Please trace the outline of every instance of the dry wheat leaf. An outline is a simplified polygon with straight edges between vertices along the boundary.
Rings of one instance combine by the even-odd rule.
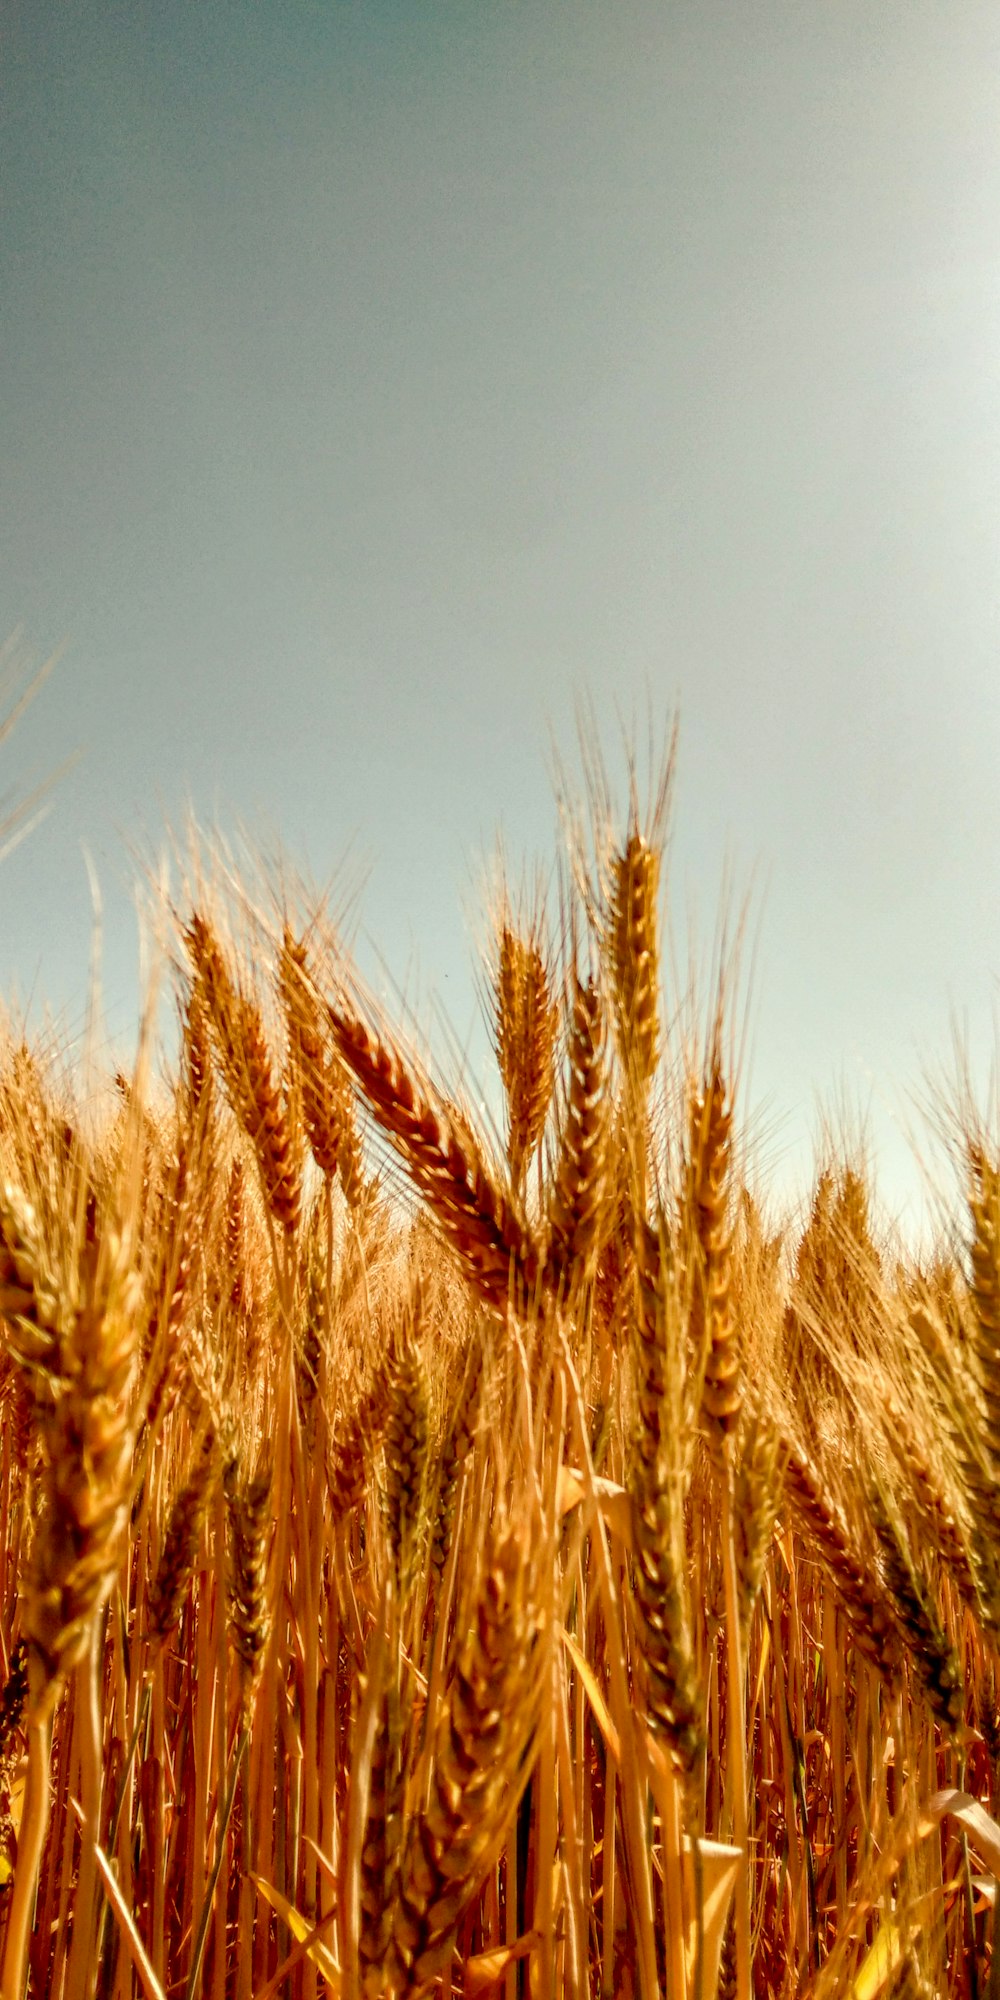
[[[336,1890],[339,1885],[339,1878],[338,1871],[333,1862],[323,1851],[315,1840],[308,1835],[303,1835],[304,1844],[310,1848],[316,1856],[322,1871],[329,1884]]]
[[[595,1474],[590,1482],[599,1511],[607,1526],[628,1548],[632,1548],[632,1516],[630,1495],[622,1485]],[[578,1469],[561,1464],[559,1468],[556,1495],[558,1517],[563,1517],[586,1498],[589,1486],[584,1476]]]
[[[526,1956],[542,1942],[542,1933],[536,1929],[519,1938],[512,1945],[495,1948],[468,1958],[463,1962],[463,1990],[466,1996],[485,1994],[502,1981],[508,1968],[516,1961]]]
[[[310,1960],[322,1973],[335,1997],[340,1994],[340,1971],[329,1949],[319,1938],[312,1935],[315,1928],[275,1887],[251,1872],[250,1878],[266,1900],[287,1925],[297,1943],[303,1945]]]
[[[126,1904],[113,1867],[100,1847],[95,1845],[94,1853],[105,1887],[110,1905],[121,1927],[129,1953],[147,2000],[165,2000],[164,1992],[140,1937],[133,1917]]]
[[[901,1962],[903,1951],[902,1932],[893,1918],[886,1916],[853,1981],[848,1989],[847,2000],[874,2000]]]
[[[616,1765],[621,1765],[620,1739],[593,1671],[572,1635],[563,1627],[562,1638],[586,1693],[603,1739]]]
[[[931,1798],[917,1827],[917,1838],[925,1838],[936,1831],[945,1817],[954,1818],[964,1827],[981,1855],[1000,1878],[1000,1826],[974,1797],[956,1789],[942,1789]],[[883,1920],[879,1931],[849,1989],[848,2000],[874,2000],[901,1962],[903,1947],[902,1932],[894,1919],[887,1916]]]
[[[935,1794],[929,1802],[920,1829],[921,1835],[928,1834],[946,1815],[955,1818],[962,1824],[974,1842],[977,1850],[1000,1880],[1000,1825],[973,1796],[955,1789],[944,1789]]]
[[[582,1474],[575,1469],[560,1463],[558,1470],[556,1496],[557,1515],[561,1519],[585,1497],[586,1485]]]
[[[683,1841],[683,1872],[690,1905],[699,1909],[701,1938],[703,1984],[707,1992],[712,1992],[717,1984],[725,1929],[741,1859],[741,1849],[701,1837],[696,1843],[701,1883],[696,1889],[695,1844],[686,1836]],[[694,1919],[689,1926],[687,1949],[689,1966],[693,1969],[697,1961],[699,1922]]]

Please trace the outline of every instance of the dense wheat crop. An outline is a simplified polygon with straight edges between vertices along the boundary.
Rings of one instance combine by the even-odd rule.
[[[989,1995],[1000,1773],[1000,1168],[991,1131],[957,1092],[953,1151],[964,1181],[935,1253],[919,1260],[882,1240],[865,1174],[847,1158],[826,1162],[805,1225],[772,1226],[749,1191],[728,969],[695,1001],[663,969],[663,794],[572,845],[555,916],[538,896],[497,895],[488,986],[505,1122],[493,1136],[366,995],[323,909],[291,893],[268,906],[218,877],[171,912],[177,1056],[110,1080],[103,1105],[42,1049],[11,1033],[0,1051],[0,1804],[2,1996],[211,1996],[211,2000],[449,1994],[682,1997]]]

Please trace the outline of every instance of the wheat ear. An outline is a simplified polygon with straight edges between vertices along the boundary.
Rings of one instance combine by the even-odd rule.
[[[280,978],[293,1070],[300,1087],[303,1119],[313,1156],[321,1172],[330,1180],[339,1172],[348,1203],[356,1207],[361,1191],[360,1154],[349,1087],[340,1060],[332,1052],[322,1012],[310,974],[306,946],[286,927],[282,944]]]
[[[901,1628],[909,1641],[912,1667],[926,1694],[934,1717],[949,1734],[956,1734],[964,1718],[965,1697],[960,1663],[935,1609],[929,1590],[915,1566],[897,1510],[885,1495],[873,1490],[869,1495],[869,1507],[887,1583]]]
[[[389,1545],[396,1572],[400,1605],[406,1602],[413,1579],[416,1552],[425,1515],[428,1468],[428,1397],[427,1372],[419,1344],[420,1301],[417,1293],[412,1318],[404,1328],[397,1353],[390,1368],[388,1413],[383,1444],[385,1469],[384,1508]]]
[[[360,1854],[360,1918],[358,1947],[363,1994],[374,2000],[383,1992],[383,1967],[392,1935],[392,1901],[398,1874],[403,1827],[404,1783],[400,1705],[396,1685],[391,1679],[381,1690],[371,1758],[367,1817]]]
[[[209,1431],[204,1438],[170,1511],[161,1555],[149,1594],[149,1625],[151,1636],[162,1643],[177,1624],[195,1565],[202,1532],[218,1468],[218,1459],[214,1434]]]
[[[781,1482],[781,1447],[778,1429],[762,1411],[751,1416],[741,1440],[735,1475],[734,1528],[742,1641],[745,1648],[755,1604],[767,1564],[780,1504]]]
[[[216,1038],[223,1074],[234,1110],[256,1151],[266,1198],[274,1219],[285,1233],[293,1234],[298,1224],[301,1196],[301,1163],[297,1138],[274,1073],[260,1012],[255,1002],[241,993],[229,974],[219,942],[207,919],[195,912],[184,936]]]
[[[635,1354],[638,1392],[638,1415],[630,1475],[634,1550],[632,1602],[639,1637],[650,1726],[670,1753],[678,1772],[687,1777],[693,1770],[703,1739],[692,1643],[684,1545],[684,1485],[677,1427],[678,1385],[670,1380],[677,1342],[670,1343],[670,1315],[675,1309],[664,1243],[642,1218],[636,1220],[636,1265]]]
[[[549,977],[538,938],[517,933],[508,921],[501,926],[496,981],[496,1042],[499,1065],[507,1102],[509,1163],[514,1186],[522,1187],[526,1168],[542,1136],[553,1090],[557,1015],[551,999]]]
[[[430,1549],[430,1561],[439,1584],[443,1577],[451,1544],[459,1486],[463,1467],[473,1446],[481,1393],[483,1358],[481,1342],[474,1337],[467,1360],[464,1375],[459,1387],[456,1406],[447,1422],[439,1456],[439,1470]]]
[[[634,824],[623,849],[613,862],[608,940],[610,965],[623,1060],[628,1074],[642,1087],[649,1083],[656,1066],[659,1048],[659,986],[658,903],[660,860],[658,853]]]
[[[392,1906],[391,1940],[383,1968],[383,1993],[395,1998],[426,1993],[448,1966],[460,1918],[476,1896],[502,1842],[528,1772],[541,1679],[533,1662],[537,1639],[526,1582],[526,1556],[519,1536],[508,1528],[494,1533],[473,1615],[433,1737],[430,1785],[426,1803],[409,1820]]]
[[[856,1648],[863,1654],[891,1691],[897,1688],[902,1661],[898,1623],[869,1565],[864,1562],[842,1512],[834,1498],[823,1493],[819,1469],[793,1440],[783,1438],[785,1458],[784,1486],[803,1531],[813,1543],[835,1587],[848,1620]]]
[[[261,1468],[249,1476],[242,1476],[237,1460],[227,1469],[226,1494],[230,1530],[229,1605],[230,1621],[241,1670],[241,1691],[244,1716],[249,1716],[262,1670],[271,1623],[267,1575],[269,1547],[273,1522],[270,1471]]]
[[[59,1245],[63,1256],[44,1257],[30,1206],[6,1189],[0,1213],[5,1259],[28,1297],[18,1330],[27,1342],[26,1364],[33,1389],[41,1450],[39,1503],[24,1595],[24,1630],[29,1648],[29,1758],[22,1845],[7,1932],[0,1990],[4,2000],[22,2000],[28,1933],[48,1814],[48,1777],[53,1713],[67,1674],[76,1668],[82,1804],[88,1817],[78,1873],[75,1929],[70,1949],[68,1980],[77,1991],[92,1935],[102,1783],[96,1621],[114,1586],[127,1527],[137,1415],[133,1396],[141,1315],[140,1283],[132,1267],[131,1245],[108,1219],[100,1229],[95,1198],[87,1198],[83,1242]],[[55,1312],[41,1305],[55,1268]]]
[[[44,1250],[32,1206],[8,1186],[0,1203],[4,1309],[15,1316],[17,1350],[32,1390],[42,1454],[40,1504],[27,1582],[25,1629],[31,1645],[33,1709],[51,1709],[66,1674],[87,1652],[91,1622],[111,1591],[127,1519],[131,1459],[137,1415],[132,1400],[140,1323],[140,1285],[121,1235],[110,1225],[82,1245],[76,1264],[61,1277]]]
[[[375,1035],[359,1018],[342,1007],[330,1005],[329,1016],[337,1044],[382,1129],[406,1165],[415,1184],[479,1294],[495,1309],[506,1310],[512,1290],[523,1298],[532,1296],[538,1280],[539,1258],[528,1227],[513,1200],[488,1169],[473,1135],[454,1110],[446,1107],[383,1036]]]
[[[712,1055],[706,1087],[693,1100],[691,1144],[696,1255],[692,1309],[692,1346],[696,1355],[703,1352],[702,1412],[711,1441],[721,1450],[738,1423],[743,1393],[742,1374],[732,1296],[732,1242],[728,1210],[732,1114],[717,1053]]]
[[[608,1143],[608,1087],[603,1010],[598,989],[593,979],[585,984],[576,979],[574,986],[568,1053],[569,1082],[559,1132],[558,1152],[549,1215],[550,1240],[548,1253],[550,1276],[556,1287],[567,1293],[576,1290],[592,1276],[600,1245],[602,1219],[607,1189]]]

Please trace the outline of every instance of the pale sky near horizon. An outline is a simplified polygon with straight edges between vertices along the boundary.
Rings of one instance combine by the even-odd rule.
[[[966,0],[743,4],[435,4],[153,4],[0,0],[0,637],[21,625],[38,659],[65,640],[62,660],[3,754],[0,785],[13,790],[80,751],[44,822],[3,865],[2,991],[49,1004],[71,1034],[85,1015],[92,918],[86,851],[101,883],[106,1035],[127,1043],[137,1009],[131,852],[153,853],[190,804],[203,824],[242,822],[313,876],[359,882],[358,918],[400,984],[413,978],[465,1041],[475,1013],[467,914],[500,830],[513,864],[554,853],[553,745],[575,769],[575,704],[591,699],[610,766],[621,769],[619,716],[682,721],[671,852],[671,899],[681,927],[691,906],[710,945],[724,867],[753,904],[752,1085],[765,1159],[785,1184],[806,1187],[818,1105],[864,1105],[891,1206],[917,1184],[898,1125],[928,1066],[947,1066],[954,1020],[964,1023],[980,1074],[992,1049],[1000,899],[1000,10]]]

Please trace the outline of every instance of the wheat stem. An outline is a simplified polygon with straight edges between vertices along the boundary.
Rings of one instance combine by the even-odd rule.
[[[28,1953],[37,1887],[49,1816],[49,1780],[52,1726],[51,1712],[47,1712],[29,1725],[27,1770],[13,1891],[8,1919],[0,1987],[0,2000],[24,2000],[27,1975]]]

